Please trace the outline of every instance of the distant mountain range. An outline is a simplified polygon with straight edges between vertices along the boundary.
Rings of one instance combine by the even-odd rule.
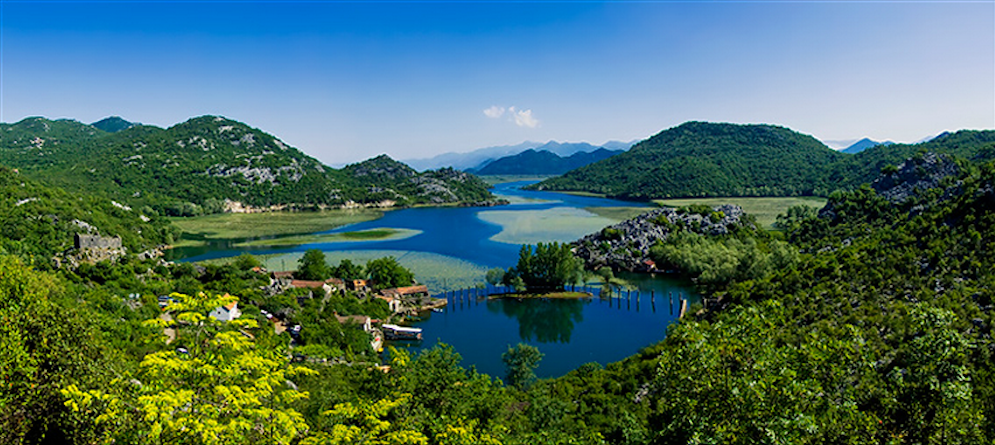
[[[383,156],[338,170],[327,166],[269,134],[239,122],[216,116],[201,116],[166,129],[134,124],[120,118],[108,118],[95,123],[114,132],[71,120],[50,120],[38,117],[25,119],[15,124],[0,124],[0,164],[19,169],[23,174],[51,185],[102,194],[118,201],[136,206],[147,205],[170,214],[188,214],[200,209],[217,211],[227,199],[251,206],[340,206],[351,202],[384,205],[406,205],[422,203],[472,203],[494,199],[483,182],[471,175],[450,169],[418,173],[406,165]]]
[[[891,141],[886,141],[880,142],[871,140],[867,138],[863,138],[855,142],[842,150],[840,152],[851,154],[855,154],[863,151],[868,148],[879,145],[891,145],[895,143]]]
[[[950,134],[946,133],[921,144],[896,144],[865,142],[862,151],[852,155],[833,150],[814,138],[783,127],[768,125],[743,125],[701,122],[689,122],[659,133],[637,144],[628,151],[531,186],[535,190],[586,191],[627,199],[648,199],[688,197],[825,195],[838,188],[852,188],[871,181],[884,167],[897,165],[921,150],[950,154],[967,160],[982,161],[995,158],[995,131],[961,131]]]
[[[622,150],[609,150],[602,148],[597,148],[591,152],[581,151],[565,157],[546,150],[528,149],[518,154],[501,158],[487,163],[479,169],[469,169],[465,171],[479,175],[559,175],[571,170],[602,160],[623,152]]]
[[[451,167],[459,170],[480,169],[489,163],[501,158],[516,155],[530,149],[537,151],[547,151],[565,157],[580,152],[590,152],[602,148],[610,150],[627,150],[638,141],[623,142],[619,141],[609,141],[599,147],[585,142],[575,143],[563,143],[555,141],[551,141],[544,143],[531,141],[527,141],[520,144],[514,145],[496,146],[483,148],[464,153],[445,153],[430,158],[405,160],[404,162],[418,170],[434,169],[445,167]]]

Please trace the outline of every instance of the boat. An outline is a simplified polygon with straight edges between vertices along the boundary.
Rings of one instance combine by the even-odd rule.
[[[422,340],[422,329],[419,328],[405,327],[392,324],[383,324],[384,337],[389,340]]]

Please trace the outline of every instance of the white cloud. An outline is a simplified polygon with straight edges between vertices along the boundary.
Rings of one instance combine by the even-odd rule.
[[[500,118],[505,112],[505,108],[495,105],[483,110],[483,112],[487,117],[492,118]]]
[[[517,110],[513,106],[508,109],[516,125],[523,127],[534,128],[538,126],[539,122],[537,119],[532,116],[532,110]]]

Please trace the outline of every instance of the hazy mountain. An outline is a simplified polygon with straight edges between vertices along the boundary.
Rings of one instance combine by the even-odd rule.
[[[129,122],[118,116],[111,116],[90,124],[92,126],[109,133],[113,133],[127,129],[136,125],[136,123]]]
[[[860,139],[845,139],[843,140],[820,140],[823,144],[834,150],[840,151],[856,143]]]
[[[841,152],[851,154],[855,154],[863,151],[868,148],[879,145],[890,145],[895,143],[891,141],[885,141],[881,142],[870,140],[872,139],[864,138],[855,142],[841,151]]]
[[[597,148],[590,152],[577,152],[569,156],[564,157],[552,152],[545,150],[530,149],[513,156],[509,156],[492,161],[481,168],[470,172],[480,175],[559,175],[571,170],[602,160],[623,152],[619,150],[607,150],[603,148]]]
[[[460,170],[476,167],[485,162],[502,157],[516,154],[543,144],[539,142],[526,141],[520,144],[487,147],[464,153],[449,152],[429,158],[403,160],[403,162],[420,171],[437,168],[450,167]]]
[[[590,152],[600,148],[606,148],[610,150],[626,150],[633,145],[633,142],[610,141],[603,146],[596,146],[585,142],[573,143],[563,143],[555,141],[550,141],[546,143],[527,141],[520,144],[488,147],[464,153],[447,153],[435,156],[431,158],[405,160],[404,162],[418,170],[446,167],[450,167],[460,170],[480,169],[495,160],[503,157],[515,155],[530,149],[538,151],[545,150],[563,157],[579,152]]]

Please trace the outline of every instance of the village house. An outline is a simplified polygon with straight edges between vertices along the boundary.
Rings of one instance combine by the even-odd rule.
[[[319,297],[324,297],[332,293],[332,286],[324,281],[293,280],[292,280],[288,283],[291,288],[310,289],[312,298]],[[316,296],[316,293],[320,290],[321,294]]]
[[[375,295],[375,298],[383,300],[387,302],[390,310],[394,313],[399,313],[403,311],[402,301],[398,298],[391,296],[381,295],[377,294],[379,295]]]
[[[361,279],[357,279],[349,281],[349,286],[351,290],[358,291],[364,291],[368,290],[372,285],[371,280]]]
[[[335,290],[339,292],[343,292],[346,290],[346,286],[345,282],[341,279],[337,278],[330,278],[326,280],[325,279],[325,283],[331,286]]]
[[[237,306],[237,300],[227,305],[218,307],[209,313],[209,317],[213,318],[219,321],[226,322],[239,318],[241,313]]]
[[[388,305],[393,312],[398,313],[404,311],[403,304],[404,300],[415,300],[419,301],[429,296],[428,286],[422,285],[386,289],[382,291],[375,297],[387,301]]]

